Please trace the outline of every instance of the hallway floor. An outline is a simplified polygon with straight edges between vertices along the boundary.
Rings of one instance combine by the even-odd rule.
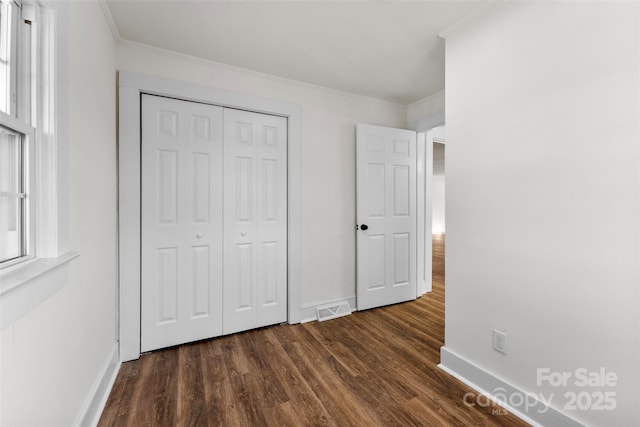
[[[396,425],[453,426],[524,426],[529,425],[498,407],[466,406],[463,397],[472,390],[439,369],[439,350],[444,340],[444,237],[434,236],[433,267],[433,291],[415,301],[354,313],[349,316],[323,322],[274,326],[143,354],[139,360],[123,364],[100,421],[100,426],[260,426],[345,425],[382,426]]]

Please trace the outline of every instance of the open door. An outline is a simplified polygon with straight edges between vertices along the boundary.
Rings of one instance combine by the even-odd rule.
[[[357,173],[357,306],[360,310],[411,300],[417,298],[416,277],[416,214],[417,210],[416,195],[416,132],[407,130],[360,124],[357,127],[356,153]]]

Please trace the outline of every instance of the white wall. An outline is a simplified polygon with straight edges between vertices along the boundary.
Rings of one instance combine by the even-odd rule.
[[[118,70],[147,74],[224,90],[292,103],[301,106],[302,184],[303,282],[303,304],[355,296],[355,124],[361,122],[402,128],[406,118],[406,107],[400,105],[273,77],[221,64],[196,59],[138,45],[126,44],[117,48]]]
[[[617,408],[613,411],[563,411],[575,419],[591,425],[612,426],[640,425],[638,406],[639,374],[639,172],[639,15],[637,2],[504,2],[465,29],[449,36],[446,41],[447,193],[447,247],[446,346],[469,361],[522,390],[555,395],[551,405],[561,410],[567,401],[563,394],[567,389],[536,385],[536,368],[546,368],[557,371],[597,370],[601,367],[618,375],[618,386],[607,390],[616,392]],[[491,332],[494,327],[508,332],[507,357],[492,350]],[[568,389],[578,392],[591,390],[575,386],[571,380]]]
[[[116,240],[116,158],[115,125],[115,44],[99,5],[93,2],[69,2],[69,93],[61,96],[69,96],[69,152],[70,250],[80,252],[81,256],[71,263],[69,285],[2,332],[0,339],[2,348],[0,418],[0,425],[23,426],[68,426],[73,423],[115,344]]]

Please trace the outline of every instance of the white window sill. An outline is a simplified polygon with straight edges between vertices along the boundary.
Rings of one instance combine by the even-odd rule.
[[[4,272],[0,272],[0,330],[4,329],[10,325],[46,299],[64,287],[68,283],[69,275],[68,270],[69,262],[79,256],[79,253],[70,252],[58,257],[52,258],[40,258],[9,268]]]

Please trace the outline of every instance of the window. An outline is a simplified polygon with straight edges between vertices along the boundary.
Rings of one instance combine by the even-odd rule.
[[[61,289],[68,283],[69,262],[79,256],[67,250],[68,222],[67,152],[68,108],[67,102],[68,2],[44,0],[0,0],[0,330],[9,326],[41,302]]]
[[[23,227],[25,210],[24,206],[25,190],[23,186],[22,135],[0,126],[0,239],[3,243],[0,247],[0,262],[8,261],[25,255],[24,235],[25,231]]]
[[[4,126],[0,126],[0,263],[5,263],[30,257],[33,252],[33,241],[32,210],[30,186],[29,165],[33,163],[32,152],[28,145],[29,136]],[[5,123],[10,120],[0,118]]]
[[[0,268],[33,258],[35,254],[34,239],[34,215],[33,202],[34,198],[32,173],[35,167],[34,160],[34,130],[32,126],[32,97],[35,93],[37,70],[33,59],[35,51],[32,21],[35,19],[35,8],[31,6],[22,6],[13,0],[3,0],[0,4]]]

